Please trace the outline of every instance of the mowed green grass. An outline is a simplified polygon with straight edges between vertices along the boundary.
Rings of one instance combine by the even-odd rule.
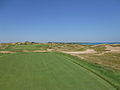
[[[55,53],[17,53],[19,54],[14,54],[10,55],[10,54],[6,56],[0,57],[0,90],[116,90],[114,87],[107,82],[91,72],[70,61],[73,58]]]

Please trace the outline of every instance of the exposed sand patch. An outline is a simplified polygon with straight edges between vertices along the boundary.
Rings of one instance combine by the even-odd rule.
[[[16,51],[19,52],[48,52],[44,50],[45,51],[41,50],[35,50],[31,51],[27,50],[24,50],[20,51]],[[16,52],[8,51],[0,51],[0,53],[5,54],[15,53]]]
[[[9,51],[0,51],[0,53],[6,54],[13,53],[15,52]]]
[[[96,53],[96,51],[92,49],[88,49],[85,51],[81,51],[69,52],[65,52],[64,50],[64,53],[71,54],[92,54]]]
[[[106,52],[118,52],[119,54],[120,50],[120,47],[114,47],[107,45],[106,48],[106,50],[110,50]]]
[[[45,52],[47,51],[35,50],[33,51],[31,52]]]
[[[47,49],[47,51],[53,51],[53,49]]]

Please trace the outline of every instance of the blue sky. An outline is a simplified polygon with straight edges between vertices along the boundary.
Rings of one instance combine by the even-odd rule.
[[[88,41],[92,42],[101,41],[120,41],[120,0],[0,0],[0,42],[8,42],[29,41],[42,42],[55,41]]]

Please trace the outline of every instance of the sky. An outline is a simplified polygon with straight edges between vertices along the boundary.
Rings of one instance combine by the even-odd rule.
[[[115,42],[120,41],[120,0],[0,0],[0,42],[22,42],[26,41],[43,42],[95,42]]]

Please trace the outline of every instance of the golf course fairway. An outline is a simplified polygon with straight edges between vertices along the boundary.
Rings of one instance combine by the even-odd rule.
[[[93,73],[78,65],[70,61],[73,58],[55,53],[19,53],[17,54],[13,54],[0,57],[0,90],[116,90],[113,86],[106,81],[101,78]]]

